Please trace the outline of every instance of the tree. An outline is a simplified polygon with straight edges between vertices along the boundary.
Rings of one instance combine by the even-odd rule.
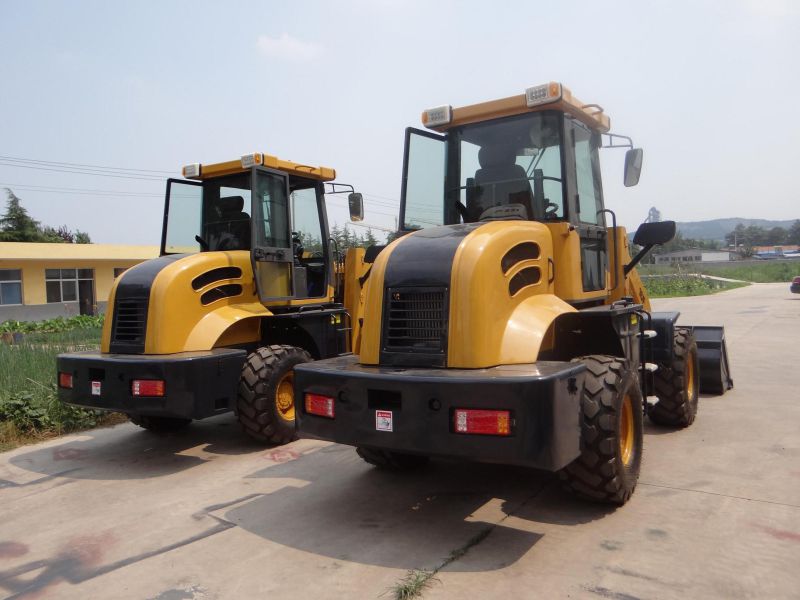
[[[371,228],[368,228],[366,233],[362,239],[362,244],[365,248],[374,245],[378,245],[378,241],[372,232]]]
[[[74,243],[91,243],[89,235],[79,230],[73,232],[65,225],[55,228],[48,226],[44,226],[29,216],[26,210],[21,204],[21,200],[10,189],[6,188],[8,198],[6,214],[0,220],[0,241],[15,242]]]
[[[4,216],[0,219],[0,241],[13,242],[31,242],[42,241],[42,235],[39,222],[30,217],[25,208],[21,206],[20,200],[9,188],[5,188],[8,198],[6,212]]]
[[[786,240],[788,244],[795,244],[800,245],[800,220],[796,220],[789,229],[787,233],[787,237]]]

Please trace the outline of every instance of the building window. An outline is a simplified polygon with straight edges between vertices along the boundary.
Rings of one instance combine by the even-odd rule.
[[[93,281],[93,269],[46,269],[46,295],[48,303],[73,302],[78,302],[78,287],[79,281]]]
[[[115,279],[122,275],[128,268],[115,268],[113,269],[114,279]]]
[[[0,305],[22,305],[22,281],[20,269],[0,269]]]

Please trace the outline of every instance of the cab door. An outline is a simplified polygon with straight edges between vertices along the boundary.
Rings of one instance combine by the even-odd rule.
[[[294,259],[292,249],[289,210],[289,197],[288,176],[284,173],[260,167],[252,169],[252,241],[251,258],[259,297],[262,302],[292,299],[295,295],[293,280]]]

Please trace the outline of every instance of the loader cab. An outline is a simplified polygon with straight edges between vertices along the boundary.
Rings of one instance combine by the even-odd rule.
[[[423,112],[423,122],[431,131],[409,128],[406,132],[401,210],[402,228],[408,231],[439,225],[451,225],[502,220],[539,222],[549,226],[559,255],[555,262],[565,265],[580,265],[580,270],[561,268],[556,286],[564,287],[563,296],[578,303],[597,301],[607,293],[608,243],[599,157],[603,133],[608,131],[609,121],[598,106],[578,104],[565,88],[558,87],[544,102],[528,103],[528,95],[454,109],[448,105]],[[641,151],[637,151],[638,163],[626,171],[626,185],[635,184],[641,164]]]
[[[333,276],[325,202],[325,182],[336,177],[333,169],[307,167],[265,155],[246,155],[242,160],[214,165],[190,165],[184,168],[184,175],[199,181],[168,179],[162,238],[161,255],[244,251],[249,252],[259,299],[270,306],[330,302],[333,295]]]

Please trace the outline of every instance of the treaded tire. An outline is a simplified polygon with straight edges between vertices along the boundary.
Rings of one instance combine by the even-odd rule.
[[[363,460],[372,465],[383,470],[402,471],[414,469],[423,466],[429,462],[428,456],[401,453],[373,448],[357,447],[356,452]]]
[[[559,472],[565,487],[577,495],[593,501],[622,505],[629,499],[635,488],[639,476],[642,454],[642,426],[643,416],[642,397],[637,375],[620,358],[602,355],[593,355],[572,360],[587,365],[581,399],[582,413],[582,452],[578,458]],[[630,406],[630,410],[626,410],[626,398]],[[627,445],[619,442],[626,439]]]
[[[258,441],[280,445],[297,439],[293,406],[289,418],[286,411],[280,410],[276,393],[282,380],[291,374],[295,365],[313,360],[308,352],[300,348],[286,345],[272,345],[260,348],[248,355],[241,374],[236,406],[237,417],[244,431],[250,436]]]
[[[664,426],[686,428],[694,422],[698,408],[699,390],[699,364],[696,341],[691,330],[684,328],[674,328],[673,357],[672,363],[660,364],[653,375],[655,394],[660,400],[648,410],[648,416],[652,423]]]
[[[183,429],[191,423],[192,419],[182,418],[178,418],[129,414],[129,418],[135,425],[156,433],[165,433],[174,432]]]

